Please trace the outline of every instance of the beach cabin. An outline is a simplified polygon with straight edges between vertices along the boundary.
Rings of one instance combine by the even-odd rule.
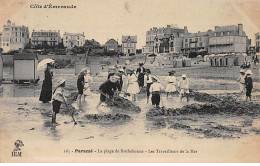
[[[191,58],[183,58],[182,62],[183,60],[183,67],[191,67]]]
[[[179,68],[183,67],[183,60],[179,58],[177,59],[178,58],[174,59],[173,64],[174,69],[175,68]]]
[[[102,69],[102,65],[98,62],[91,62],[90,65],[90,71],[91,75],[100,75],[103,70]]]
[[[85,60],[81,60],[83,61],[76,61],[75,64],[75,75],[79,74],[79,73],[81,69],[86,67],[87,65]]]
[[[0,86],[2,84],[3,78],[3,59],[1,53],[0,55]]]
[[[20,54],[15,54],[13,58],[13,79],[14,83],[37,83],[39,80],[37,68],[38,63],[38,59],[37,54],[33,53],[18,53]]]

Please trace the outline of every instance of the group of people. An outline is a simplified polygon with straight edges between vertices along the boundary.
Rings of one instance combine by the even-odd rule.
[[[237,81],[238,82],[239,82],[240,89],[240,93],[238,94],[242,94],[246,89],[246,101],[247,101],[249,97],[250,102],[251,100],[251,94],[253,87],[253,81],[251,76],[253,75],[252,70],[248,69],[246,72],[245,69],[241,69],[240,71],[240,75]]]

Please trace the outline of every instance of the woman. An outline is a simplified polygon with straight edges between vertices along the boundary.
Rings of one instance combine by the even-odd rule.
[[[143,72],[145,72],[145,68],[143,67],[143,63],[139,63],[139,68],[137,68],[136,74],[138,74],[138,83],[140,88],[143,88],[144,84],[144,77],[145,73]]]
[[[130,74],[128,77],[128,84],[127,93],[131,94],[132,96],[132,101],[136,101],[136,94],[139,93],[140,89],[139,91],[139,88],[136,75],[135,75],[133,70],[129,70]]]
[[[45,71],[44,70],[45,78],[43,81],[42,88],[39,100],[43,102],[44,103],[49,103],[47,102],[51,101],[52,97],[52,81],[53,73],[51,71],[51,64],[49,63],[47,63],[47,67]]]
[[[87,68],[82,68],[78,77],[77,82],[78,93],[77,102],[80,106],[81,102],[81,99],[83,94],[84,86],[85,82],[84,77],[87,73]]]
[[[150,93],[150,89],[149,91],[151,84],[152,86],[153,80],[152,81],[151,71],[148,69],[146,69],[145,72],[146,77],[147,89],[146,88],[147,96],[147,104],[149,101]]]
[[[248,97],[251,102],[251,93],[253,88],[253,84],[252,77],[251,77],[253,73],[251,72],[253,71],[249,70],[246,72],[245,82],[246,94],[246,102],[248,99]]]
[[[166,90],[165,90],[167,93],[167,98],[168,100],[168,95],[172,93],[176,92],[176,88],[177,80],[175,76],[174,77],[175,71],[170,71],[169,74],[170,75],[166,77],[167,87],[166,85]]]

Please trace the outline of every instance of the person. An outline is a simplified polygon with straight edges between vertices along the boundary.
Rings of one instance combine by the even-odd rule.
[[[245,88],[245,70],[241,69],[240,71],[240,75],[238,79],[237,80],[238,83],[239,81],[240,93],[244,93],[243,92]]]
[[[119,72],[120,79],[119,82],[122,89],[123,83],[123,75],[125,75],[124,69],[122,68],[121,69],[120,67]]]
[[[115,94],[117,97],[118,95],[121,91],[121,87],[119,81],[118,81],[120,77],[118,75],[114,75],[110,77],[110,78],[100,85],[99,89],[100,93],[100,100],[97,106],[95,107],[98,108],[101,104],[101,103],[106,101],[107,98],[110,98],[108,99],[113,100]]]
[[[143,66],[144,64],[143,63],[139,63],[139,68],[137,68],[136,73],[138,76],[138,84],[140,88],[143,88],[144,84],[144,77],[145,73],[144,75],[145,68]]]
[[[58,123],[56,121],[56,113],[57,115],[60,111],[61,104],[64,103],[67,105],[67,102],[65,97],[64,96],[65,79],[59,79],[57,82],[57,88],[54,90],[53,95],[53,100],[52,104],[53,108],[52,119],[52,124],[57,125]]]
[[[84,80],[84,76],[85,76],[87,72],[87,68],[82,68],[78,77],[77,82],[78,93],[77,102],[79,104],[81,104],[81,100],[83,93],[84,85],[85,81]]]
[[[173,70],[169,72],[169,76],[167,76],[165,81],[167,82],[166,90],[165,90],[167,93],[167,100],[169,95],[171,93],[177,92],[176,91],[176,86],[177,80],[175,76],[174,77],[175,71]]]
[[[114,75],[116,71],[116,67],[114,66],[110,66],[108,69],[108,75],[107,79],[111,79],[109,78]]]
[[[253,71],[249,70],[246,72],[245,82],[246,94],[246,102],[248,99],[248,97],[251,102],[251,94],[253,87],[253,82],[251,77],[253,73],[251,72]]]
[[[152,103],[153,106],[155,107],[159,107],[161,99],[161,94],[164,89],[163,85],[160,82],[158,78],[159,77],[153,76],[152,78],[153,82],[152,85],[151,85],[149,90],[152,95],[151,99]]]
[[[133,70],[129,69],[128,84],[127,93],[128,93],[132,95],[132,101],[136,101],[136,94],[139,93],[140,90],[139,89],[137,77],[134,72]]]
[[[149,103],[150,91],[150,86],[151,86],[153,82],[151,73],[150,69],[146,69],[145,72],[146,80],[147,88],[146,86],[147,98],[147,103]]]
[[[47,63],[47,66],[45,72],[44,70],[44,75],[45,77],[43,81],[42,88],[40,95],[40,96],[39,100],[43,102],[44,103],[49,103],[47,102],[51,101],[52,97],[52,81],[53,73],[51,71],[51,64],[49,63]]]
[[[185,77],[187,77],[186,74],[182,74],[182,78],[180,80],[178,85],[180,89],[180,97],[182,102],[182,98],[185,96],[187,97],[187,101],[189,101],[189,80]]]
[[[84,78],[84,88],[83,92],[84,96],[84,101],[86,101],[86,96],[90,95],[91,91],[90,92],[90,87],[89,83],[93,84],[93,80],[91,76],[90,77],[90,72],[91,71],[87,70],[85,75]]]
[[[124,70],[124,73],[122,75],[122,83],[123,81],[122,86],[122,92],[124,92],[124,97],[128,96],[127,95],[128,81],[128,76],[127,71]]]

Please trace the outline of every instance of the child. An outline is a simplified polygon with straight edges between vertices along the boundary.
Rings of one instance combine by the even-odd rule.
[[[240,71],[240,75],[237,81],[238,83],[239,81],[240,93],[242,93],[244,91],[245,87],[245,72],[242,68]]]
[[[248,70],[246,73],[245,81],[246,95],[246,102],[248,99],[248,97],[251,102],[251,94],[253,87],[253,82],[251,76],[253,74],[251,70]]]
[[[93,84],[93,80],[91,76],[90,75],[90,71],[88,70],[87,69],[86,74],[84,77],[84,102],[86,98],[86,96],[90,95],[91,92],[90,89],[89,83]]]
[[[122,83],[123,81],[122,86],[122,92],[124,92],[124,97],[128,96],[127,95],[128,81],[128,74],[127,76],[125,70],[123,70],[124,72],[122,74]]]
[[[169,74],[170,75],[166,77],[167,87],[166,85],[166,90],[165,90],[167,93],[167,100],[168,98],[169,93],[173,93],[176,92],[176,84],[177,80],[175,76],[174,77],[175,71],[170,71]]]
[[[151,74],[151,71],[148,69],[146,69],[145,72],[146,77],[147,89],[146,88],[147,94],[147,103],[149,103],[150,91],[150,86],[151,86],[153,82]]]
[[[77,82],[78,93],[77,102],[79,104],[81,104],[81,98],[83,94],[84,84],[85,80],[84,82],[84,76],[85,76],[87,72],[87,68],[82,68],[78,77]]]
[[[179,85],[178,85],[180,89],[180,96],[182,102],[182,98],[185,96],[187,97],[187,101],[189,101],[189,81],[186,77],[186,74],[182,74],[182,79],[179,81]]]
[[[163,88],[162,84],[159,83],[159,79],[155,76],[152,77],[153,83],[150,87],[150,93],[152,93],[152,99],[151,97],[152,105],[155,107],[159,107],[160,103],[161,92],[164,90],[164,86]]]
[[[52,104],[53,108],[52,119],[52,124],[57,125],[59,124],[57,123],[56,122],[56,114],[59,113],[60,109],[61,103],[65,103],[67,106],[66,98],[65,100],[64,93],[64,89],[63,89],[65,86],[65,80],[63,79],[61,79],[57,81],[57,88],[54,90],[53,95],[53,100]]]
[[[129,73],[128,80],[128,84],[127,93],[131,94],[132,96],[132,101],[136,101],[136,94],[140,92],[138,82],[137,76],[135,75],[133,70],[129,69],[130,75]]]

